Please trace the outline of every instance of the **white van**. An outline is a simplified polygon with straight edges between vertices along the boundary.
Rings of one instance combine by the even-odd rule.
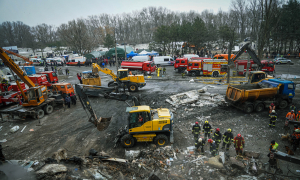
[[[149,61],[150,61],[150,60],[149,56],[133,56],[132,59],[132,61],[140,62]]]
[[[189,60],[193,57],[200,57],[198,55],[194,54],[184,54],[184,56],[183,57],[188,59]]]
[[[173,66],[175,62],[173,58],[169,56],[160,56],[156,57],[153,57],[153,62],[154,60],[155,65],[161,66],[165,66],[169,65]]]

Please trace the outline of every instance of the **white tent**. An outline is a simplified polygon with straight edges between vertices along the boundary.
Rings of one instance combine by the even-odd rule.
[[[150,52],[148,52],[144,50],[138,54],[141,55],[146,55]]]

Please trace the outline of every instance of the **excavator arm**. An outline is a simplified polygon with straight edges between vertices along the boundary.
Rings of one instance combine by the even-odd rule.
[[[4,64],[8,67],[15,73],[19,76],[22,81],[30,87],[35,87],[35,85],[26,74],[26,73],[21,70],[18,65],[16,65],[12,59],[4,52],[8,50],[2,50],[4,49],[0,48],[0,58],[2,59]]]
[[[236,54],[237,55],[233,58],[233,62],[235,62],[239,56],[240,57],[245,51],[247,51],[253,60],[253,62],[257,64],[258,66],[258,70],[261,70],[262,69],[262,65],[260,60],[255,53],[254,50],[252,50],[249,46],[250,43],[246,43]]]
[[[75,90],[81,103],[83,107],[83,109],[88,111],[90,115],[89,122],[93,123],[97,128],[100,131],[102,131],[108,128],[109,124],[110,124],[111,118],[104,118],[100,117],[99,120],[94,110],[91,105],[89,98],[88,99],[87,89],[85,89],[83,85],[81,85],[75,84]],[[106,94],[105,95],[104,97],[108,99],[112,99],[121,101],[132,100],[134,104],[134,106],[136,106],[140,105],[139,101],[138,100],[135,96],[132,96],[125,94],[110,92],[109,94],[107,90],[106,90],[102,92]]]
[[[93,68],[92,72],[94,73],[98,73],[100,71],[111,76],[114,81],[117,81],[118,77],[113,73],[113,71],[107,68],[102,68],[96,63],[94,63],[92,64]]]

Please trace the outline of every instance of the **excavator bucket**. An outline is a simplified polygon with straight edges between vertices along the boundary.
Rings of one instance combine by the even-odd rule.
[[[103,131],[107,129],[110,124],[112,117],[106,118],[104,118],[100,117],[97,122],[97,125],[96,126],[99,131]]]

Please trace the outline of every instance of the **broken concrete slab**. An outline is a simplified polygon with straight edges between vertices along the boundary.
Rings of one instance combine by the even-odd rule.
[[[58,162],[60,162],[60,160],[68,158],[67,157],[67,153],[65,149],[60,149],[52,155],[52,158],[56,160]]]
[[[61,164],[48,164],[46,165],[40,170],[35,173],[40,174],[44,174],[48,173],[51,174],[62,173],[67,172],[67,167]]]
[[[138,156],[139,155],[141,151],[139,150],[132,150],[126,151],[125,149],[125,155],[126,159],[134,158]]]
[[[219,162],[219,157],[220,159],[219,155],[214,157],[209,158],[208,162],[206,163],[209,165],[216,168],[221,169],[223,168],[223,164]]]
[[[254,157],[252,158],[258,159],[260,157],[260,153],[251,151],[246,151],[245,149],[244,154],[246,156],[251,158]]]
[[[230,157],[230,160],[231,166],[236,168],[243,169],[245,168],[245,166],[243,162],[236,159],[234,158],[236,157]]]

